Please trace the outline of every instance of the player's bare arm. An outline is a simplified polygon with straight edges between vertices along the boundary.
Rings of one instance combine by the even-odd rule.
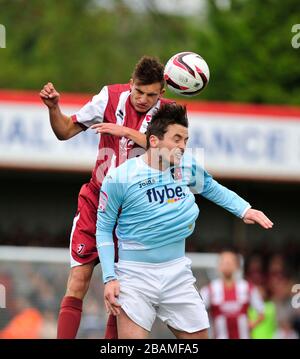
[[[57,92],[52,83],[49,82],[44,86],[40,92],[40,97],[46,106],[48,107],[51,126],[56,136],[59,140],[66,140],[74,136],[83,130],[78,124],[72,122],[71,117],[64,115],[61,111],[59,106],[60,94]]]
[[[107,282],[104,287],[104,302],[106,309],[107,313],[112,314],[116,316],[120,314],[120,308],[121,306],[117,301],[120,291],[120,285],[118,280],[112,280],[108,282]]]
[[[102,123],[91,126],[91,128],[96,130],[96,133],[104,134],[108,134],[119,137],[125,137],[131,140],[140,146],[146,149],[146,136],[142,133],[133,129],[123,126],[111,123]]]
[[[254,224],[256,223],[266,229],[271,229],[273,226],[273,222],[261,211],[253,209],[249,208],[251,209],[248,209],[243,218],[243,221],[247,224]]]
[[[252,331],[258,324],[264,320],[265,316],[263,313],[261,313],[257,316],[259,317],[254,321],[249,321],[248,327],[249,325],[249,330]]]

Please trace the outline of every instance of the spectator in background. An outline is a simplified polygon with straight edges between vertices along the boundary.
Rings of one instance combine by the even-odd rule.
[[[222,277],[214,280],[206,286],[201,289],[201,294],[209,312],[212,325],[213,337],[220,339],[245,339],[250,338],[250,331],[258,325],[264,319],[264,305],[263,300],[257,288],[244,279],[237,278],[239,267],[239,259],[237,253],[230,250],[221,251],[219,263],[219,271]],[[257,319],[253,321],[249,320],[247,314],[250,304],[259,313]]]
[[[262,256],[258,254],[253,254],[246,262],[245,267],[245,275],[247,280],[255,285],[259,287],[265,285],[266,283],[266,276],[264,262]]]
[[[274,302],[272,301],[270,291],[263,286],[259,286],[258,289],[264,301],[264,319],[259,323],[253,329],[251,333],[251,339],[273,339],[277,331],[277,315],[276,306]],[[253,322],[257,320],[260,314],[256,309],[251,306],[248,311],[249,319]]]
[[[9,322],[0,332],[0,339],[39,339],[43,325],[43,318],[42,314],[38,309],[33,307],[29,301],[25,298],[18,297],[16,301],[16,313]]]
[[[293,285],[297,282],[297,277],[293,278],[292,272],[289,261],[281,254],[275,253],[271,258],[268,267],[267,276],[268,274],[268,288],[269,288],[274,302],[276,306],[278,325],[278,329],[275,335],[275,338],[282,339],[295,339],[299,337],[297,332],[294,327],[297,316],[297,312],[295,308],[293,308],[291,303],[293,294],[292,289]]]
[[[293,310],[290,306],[286,306],[286,307],[282,306],[278,311],[278,325],[279,323],[278,329],[275,334],[274,337],[276,339],[299,339],[299,336],[297,332],[294,328],[293,326],[294,314]]]

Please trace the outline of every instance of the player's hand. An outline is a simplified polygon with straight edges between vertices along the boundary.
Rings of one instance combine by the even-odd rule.
[[[271,222],[269,218],[261,211],[253,209],[249,208],[251,209],[248,209],[243,218],[243,221],[247,224],[254,224],[256,223],[266,229],[269,229],[273,227],[273,222]]]
[[[112,314],[116,316],[120,314],[120,309],[121,305],[118,303],[117,299],[119,295],[120,291],[120,285],[118,280],[112,280],[105,284],[104,289],[104,301],[107,313]]]
[[[40,97],[45,104],[49,109],[54,107],[57,106],[58,102],[59,102],[60,94],[57,92],[52,83],[51,84],[50,82],[46,84],[40,92]]]
[[[127,137],[126,127],[119,125],[111,123],[102,123],[91,126],[91,128],[96,130],[95,134],[96,133],[105,134],[108,134],[119,137]]]
[[[256,326],[254,322],[250,321],[248,323],[248,328],[251,333],[255,327]]]

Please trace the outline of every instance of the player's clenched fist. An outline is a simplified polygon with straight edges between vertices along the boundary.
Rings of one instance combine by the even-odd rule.
[[[54,107],[58,104],[60,96],[61,95],[57,92],[52,83],[50,83],[50,82],[46,84],[40,92],[40,96],[44,103],[50,108]]]

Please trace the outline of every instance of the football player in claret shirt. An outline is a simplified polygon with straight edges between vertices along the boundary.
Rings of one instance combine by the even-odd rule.
[[[246,280],[237,277],[239,266],[239,259],[237,254],[230,250],[225,250],[220,254],[219,265],[219,271],[222,277],[212,281],[206,286],[201,289],[201,294],[209,312],[212,323],[212,334],[215,339],[246,339],[250,338],[250,331],[264,319],[264,306],[263,299],[260,294],[258,288]],[[250,321],[247,313],[250,305],[258,312],[258,318],[254,321]]]
[[[83,300],[88,288],[95,265],[99,262],[95,239],[97,210],[99,198],[99,192],[103,180],[109,168],[118,166],[126,160],[131,151],[137,147],[146,148],[146,138],[145,133],[152,116],[161,105],[169,101],[162,98],[164,91],[164,67],[156,58],[144,56],[137,63],[129,83],[104,86],[99,93],[95,96],[76,113],[72,116],[67,116],[61,112],[59,104],[60,95],[51,83],[47,83],[40,92],[40,97],[48,108],[51,126],[58,139],[66,140],[91,127],[101,134],[99,144],[99,149],[97,158],[90,182],[83,185],[79,193],[77,213],[74,218],[70,241],[70,252],[71,268],[67,285],[66,293],[62,301],[58,321],[58,338],[75,338],[80,324]],[[116,337],[115,318],[110,316],[108,323],[105,338],[111,339]]]

